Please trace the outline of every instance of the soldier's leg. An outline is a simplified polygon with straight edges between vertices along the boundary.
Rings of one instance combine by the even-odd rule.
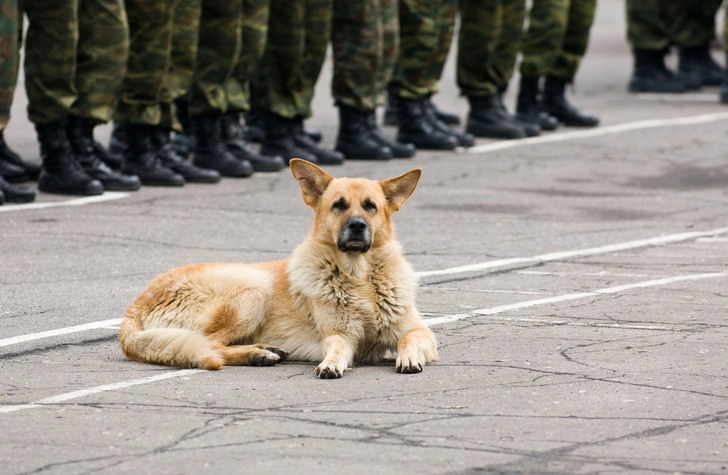
[[[238,56],[235,61],[233,74],[227,80],[225,88],[228,104],[227,111],[222,115],[221,122],[223,140],[228,150],[240,160],[249,162],[255,172],[269,172],[281,170],[285,165],[282,157],[259,154],[245,142],[241,123],[242,113],[250,109],[250,84],[253,74],[263,55],[265,47],[270,10],[270,0],[243,0],[240,18],[241,38],[242,47]]]
[[[0,55],[0,204],[5,201],[12,202],[26,202],[33,201],[35,197],[35,192],[29,188],[8,183],[8,181],[23,181],[39,173],[39,169],[36,165],[23,162],[20,157],[7,146],[4,140],[3,131],[10,117],[10,110],[17,80],[19,53],[20,17],[17,0],[0,0]]]
[[[492,69],[491,71],[494,80],[501,91],[505,89],[513,75],[514,70],[517,57],[520,50],[526,10],[526,0],[503,0],[503,10],[500,35],[491,56]]]
[[[70,109],[66,131],[77,162],[88,175],[102,183],[105,191],[137,191],[142,185],[137,177],[122,175],[113,171],[101,158],[106,158],[106,151],[94,140],[93,133],[95,125],[110,121],[126,69],[129,48],[128,25],[123,0],[82,0],[79,5],[78,15],[79,29],[76,76],[74,82],[78,97]]]
[[[113,118],[123,130],[127,145],[122,162],[121,169],[124,173],[139,176],[143,185],[156,186],[184,186],[184,178],[167,167],[160,164],[156,157],[160,148],[155,139],[163,114],[163,106],[161,100],[166,77],[171,63],[171,52],[174,12],[179,0],[160,0],[153,2],[145,0],[125,0],[129,26],[130,42],[130,51],[126,74],[122,83],[122,89]]]
[[[350,158],[380,160],[392,158],[394,152],[404,157],[414,155],[414,146],[394,143],[383,134],[376,123],[375,107],[384,103],[387,84],[391,78],[399,45],[397,1],[393,0],[334,0],[334,15],[332,25],[332,41],[334,56],[334,71],[332,83],[332,93],[340,115],[340,125],[336,148]],[[397,150],[393,151],[385,142],[391,142]]]
[[[723,76],[723,70],[713,59],[710,53],[711,43],[715,36],[715,19],[716,13],[722,2],[721,0],[705,0],[698,2],[675,2],[682,5],[682,14],[675,14],[671,17],[674,43],[679,47],[679,72],[683,82],[690,86],[698,87],[704,85],[721,85]]]
[[[573,82],[579,64],[587,48],[590,30],[593,23],[596,7],[596,0],[571,0],[569,5],[567,29],[562,47],[557,51],[557,56],[551,68],[547,71],[542,102],[546,112],[555,117],[561,122],[569,126],[592,127],[598,125],[599,119],[592,115],[583,114],[566,100],[565,95],[566,84]]]
[[[524,137],[526,133],[522,125],[509,115],[502,104],[494,54],[504,32],[505,0],[460,0],[461,24],[458,41],[457,74],[457,82],[462,94],[468,98],[470,105],[466,128],[467,132],[479,137],[514,139]]]
[[[76,162],[66,131],[67,121],[70,109],[77,98],[75,83],[79,33],[78,13],[80,0],[24,0],[23,5],[29,20],[25,52],[26,92],[28,96],[28,116],[35,125],[41,149],[42,166],[38,181],[39,190],[52,193],[82,195],[96,195],[104,192],[102,184],[88,176]]]
[[[399,2],[400,50],[393,75],[388,86],[388,106],[385,115],[385,123],[388,114],[396,111],[397,119],[389,122],[399,124],[398,141],[413,144],[420,149],[453,149],[458,143],[453,131],[438,119],[430,101],[430,96],[437,91],[437,83],[440,77],[445,58],[439,50],[444,49],[439,43],[443,36],[440,29],[449,30],[448,24],[454,22],[455,9],[449,10],[443,8],[446,2],[442,0],[403,0]],[[453,15],[452,22],[442,16],[449,13]],[[441,64],[432,64],[441,60]]]
[[[728,104],[728,67],[724,71],[723,81],[721,86],[720,97],[720,102],[724,104]],[[722,42],[723,46],[723,50],[726,55],[726,59],[728,59],[728,28],[724,27],[723,34]],[[728,25],[728,8],[726,8],[724,18],[724,25]]]
[[[657,0],[626,0],[627,32],[627,38],[632,47],[634,58],[634,71],[628,86],[629,92],[682,92],[686,89],[682,80],[666,68],[664,61],[664,57],[671,42],[669,24],[669,10],[674,3]]]
[[[195,136],[194,164],[200,167],[216,170],[224,176],[235,177],[248,177],[254,172],[250,161],[238,159],[227,147],[222,134],[223,116],[228,111],[228,100],[226,87],[232,76],[239,56],[242,50],[242,22],[243,0],[207,0],[202,2],[202,7],[200,19],[198,52],[190,92],[189,112]]]

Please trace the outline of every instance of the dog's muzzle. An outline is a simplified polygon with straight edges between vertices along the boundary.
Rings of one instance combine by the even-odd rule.
[[[341,228],[337,242],[337,247],[343,252],[367,252],[371,246],[371,233],[370,228],[366,220],[361,217],[356,216],[348,219]]]

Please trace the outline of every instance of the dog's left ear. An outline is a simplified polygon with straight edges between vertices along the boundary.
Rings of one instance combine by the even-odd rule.
[[[383,192],[394,211],[398,211],[414,191],[421,176],[422,170],[417,168],[403,174],[397,177],[381,181],[380,182]]]
[[[298,180],[301,187],[304,202],[310,206],[315,206],[318,200],[333,179],[333,177],[317,166],[305,160],[294,158],[289,163],[293,175]]]

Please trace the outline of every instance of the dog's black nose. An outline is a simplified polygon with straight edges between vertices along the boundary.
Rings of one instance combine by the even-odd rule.
[[[349,230],[353,233],[360,234],[364,232],[367,228],[367,223],[363,218],[359,217],[352,217],[348,222],[348,226]]]

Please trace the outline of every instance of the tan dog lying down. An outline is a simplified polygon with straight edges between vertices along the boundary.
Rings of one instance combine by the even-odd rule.
[[[295,158],[290,163],[291,171],[300,184],[304,201],[315,210],[315,218],[309,235],[289,259],[257,264],[227,263],[194,264],[180,267],[156,278],[128,309],[119,334],[122,350],[129,359],[172,366],[218,369],[225,365],[273,365],[285,359],[320,362],[314,372],[321,378],[338,378],[354,363],[373,363],[382,360],[388,350],[397,351],[396,370],[403,373],[421,372],[425,363],[437,360],[437,345],[433,334],[423,323],[415,305],[417,278],[403,257],[400,244],[396,241],[391,215],[402,207],[417,185],[422,170],[415,169],[395,178],[377,182],[364,179],[334,178],[315,165]]]

